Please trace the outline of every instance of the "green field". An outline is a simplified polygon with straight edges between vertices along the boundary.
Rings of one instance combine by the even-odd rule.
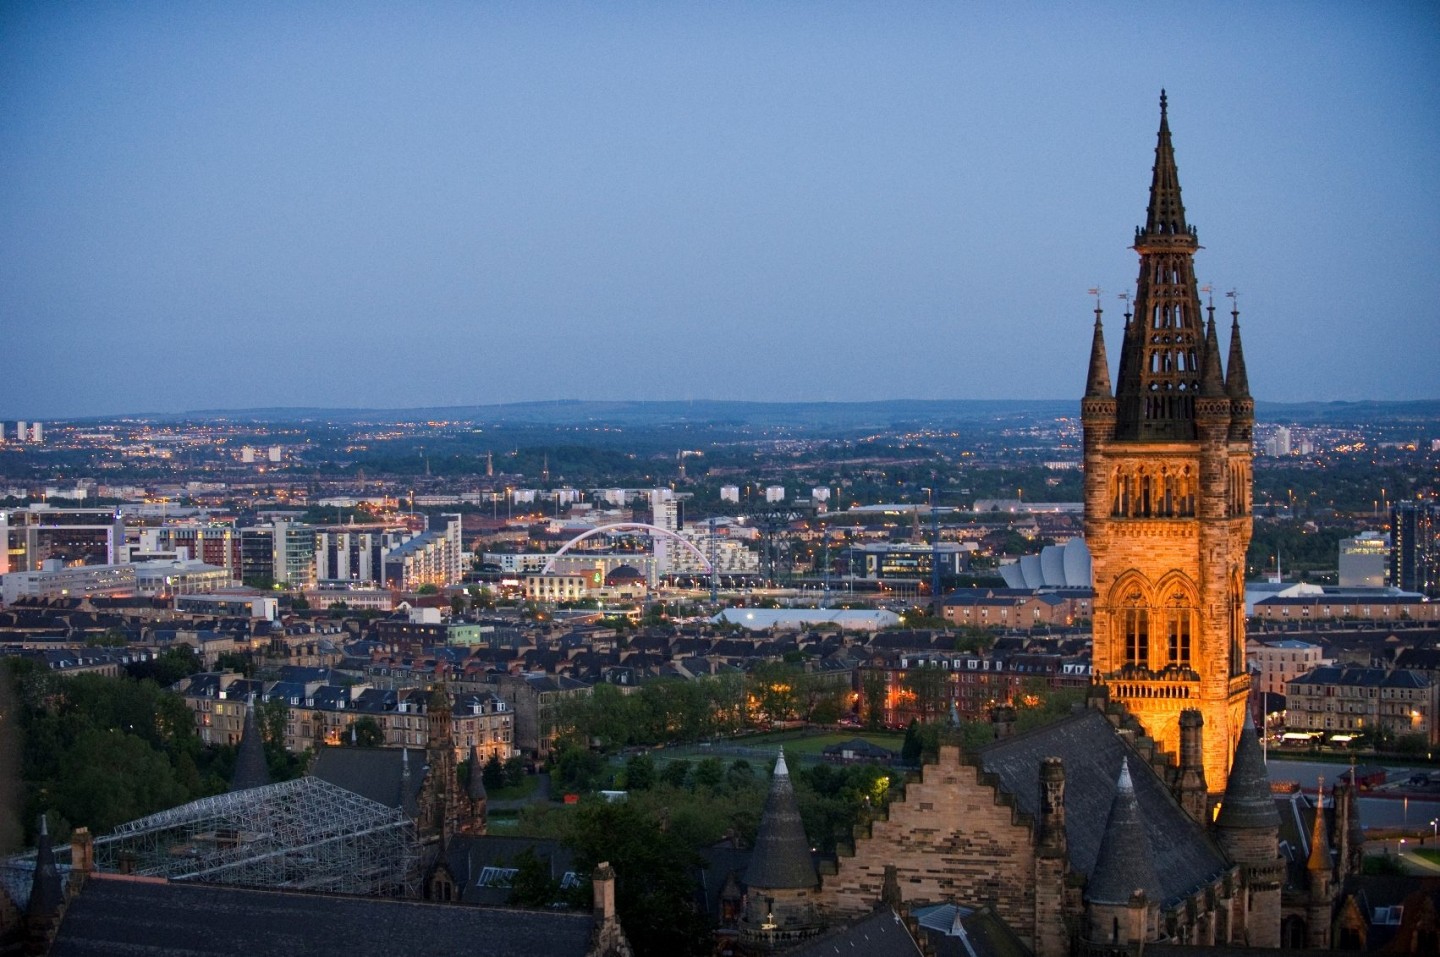
[[[884,732],[864,731],[858,730],[851,732],[828,732],[820,734],[809,734],[791,731],[757,735],[736,739],[733,743],[746,747],[783,749],[789,754],[819,756],[826,747],[860,738],[877,746],[889,749],[898,753],[903,742],[904,734],[899,732]]]

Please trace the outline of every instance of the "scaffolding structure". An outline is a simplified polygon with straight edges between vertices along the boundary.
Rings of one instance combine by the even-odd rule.
[[[420,849],[413,820],[399,808],[390,808],[315,777],[306,777],[206,798],[124,824],[93,843],[96,870],[208,883],[373,896],[418,897]]]

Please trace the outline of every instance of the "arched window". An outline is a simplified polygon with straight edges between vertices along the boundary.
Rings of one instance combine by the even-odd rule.
[[[1127,592],[1122,601],[1118,616],[1118,624],[1123,645],[1125,664],[1149,668],[1149,610],[1146,606],[1144,596],[1137,587]]]
[[[1189,597],[1183,589],[1177,588],[1169,598],[1166,608],[1167,664],[1182,667],[1189,667],[1192,653],[1192,639],[1194,631],[1194,609]]]

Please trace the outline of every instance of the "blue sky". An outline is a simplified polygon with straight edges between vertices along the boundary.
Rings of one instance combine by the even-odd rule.
[[[0,417],[21,418],[270,406],[434,406],[556,398],[822,400],[905,398],[1077,398],[1083,388],[1094,285],[1104,288],[1111,342],[1138,265],[1128,246],[1144,216],[1161,86],[1166,88],[1187,215],[1200,234],[1197,274],[1220,290],[1239,289],[1251,387],[1261,401],[1440,398],[1440,7],[1431,3],[761,3],[142,3],[7,3],[0,11],[0,313],[8,355],[0,382]]]

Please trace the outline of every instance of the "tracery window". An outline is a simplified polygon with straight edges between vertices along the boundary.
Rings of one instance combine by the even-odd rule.
[[[1122,602],[1118,616],[1118,623],[1123,643],[1125,664],[1149,667],[1149,610],[1139,589],[1135,588],[1126,594]]]
[[[1177,588],[1172,594],[1166,606],[1167,664],[1183,667],[1189,667],[1191,661],[1192,641],[1194,630],[1194,609],[1189,597],[1184,590]]]

